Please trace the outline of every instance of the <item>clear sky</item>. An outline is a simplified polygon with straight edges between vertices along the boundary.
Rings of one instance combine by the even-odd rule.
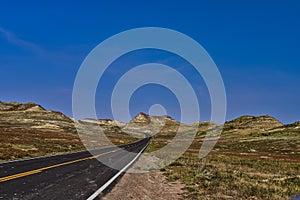
[[[193,38],[207,50],[219,68],[226,88],[228,104],[227,120],[246,114],[253,115],[269,114],[286,123],[300,121],[300,38],[300,1],[296,0],[276,1],[249,0],[207,1],[194,0],[188,1],[154,1],[100,1],[51,1],[47,3],[40,1],[2,1],[0,7],[0,100],[25,102],[32,101],[40,104],[48,109],[61,111],[67,115],[72,117],[72,89],[76,74],[83,60],[94,47],[107,38],[122,31],[134,28],[151,26],[170,28],[181,32]],[[97,93],[97,109],[99,118],[111,118],[109,107],[109,93],[121,72],[134,65],[151,61],[161,61],[181,69],[183,74],[190,78],[201,102],[201,120],[209,120],[209,100],[206,87],[201,81],[197,82],[194,74],[183,60],[169,53],[152,50],[138,52],[117,60],[110,69],[113,73],[108,73]],[[172,94],[167,89],[154,85],[149,85],[139,89],[133,96],[130,106],[132,116],[140,111],[147,111],[150,105],[157,103],[165,104],[168,114],[178,119],[179,114],[178,103]]]

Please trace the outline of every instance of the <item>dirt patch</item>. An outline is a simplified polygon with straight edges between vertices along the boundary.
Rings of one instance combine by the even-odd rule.
[[[185,186],[179,182],[167,183],[165,177],[162,173],[163,172],[155,171],[152,172],[139,174],[129,173],[125,174],[123,177],[115,186],[109,193],[102,198],[104,200],[146,200],[150,200],[154,199],[158,200],[169,199],[180,199],[182,193],[183,193],[182,189]]]

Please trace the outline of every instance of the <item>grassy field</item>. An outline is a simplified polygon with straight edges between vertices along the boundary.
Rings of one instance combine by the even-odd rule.
[[[277,132],[266,137],[262,134],[258,134],[230,137],[222,136],[219,140],[213,151],[204,159],[198,159],[198,153],[202,138],[198,137],[184,155],[167,167],[162,170],[167,177],[167,181],[172,182],[178,180],[186,185],[183,199],[279,199],[290,199],[300,192],[300,136],[298,132],[282,133]]]
[[[76,128],[71,124],[69,130],[65,130],[51,131],[43,129],[26,128],[25,126],[13,127],[12,126],[8,127],[0,127],[0,162],[4,161],[21,159],[49,155],[53,155],[63,153],[85,150],[86,148],[83,144],[81,139],[78,134]],[[104,130],[106,136],[112,144],[119,145],[132,142],[138,140],[125,133],[122,133],[119,129],[112,127],[102,127],[101,131]],[[95,141],[96,145],[88,143],[88,147],[93,148],[101,147],[106,146],[111,144],[104,142],[100,143],[101,137],[99,133],[100,131],[100,127],[95,125],[84,125],[83,128],[86,133],[93,131],[93,134],[88,136],[91,142],[93,142],[90,137],[97,138],[93,141]]]

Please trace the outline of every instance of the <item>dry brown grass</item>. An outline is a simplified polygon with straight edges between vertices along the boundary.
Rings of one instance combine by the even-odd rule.
[[[226,138],[226,136],[222,137],[214,149],[205,159],[199,160],[198,154],[201,138],[196,139],[188,151],[174,163],[162,170],[170,182],[178,180],[186,185],[185,191],[183,199],[279,199],[290,199],[300,191],[300,178],[299,174],[300,168],[300,139],[298,133],[289,133],[289,137],[276,134],[268,137],[259,135],[253,136],[239,136]]]

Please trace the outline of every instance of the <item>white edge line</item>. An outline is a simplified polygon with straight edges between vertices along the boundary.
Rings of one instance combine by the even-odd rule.
[[[99,196],[99,194],[109,186],[114,180],[118,178],[120,174],[124,172],[134,161],[135,163],[135,161],[147,147],[149,145],[149,141],[148,143],[134,158],[134,159],[130,162],[122,169],[116,174],[108,181],[103,185],[86,200],[92,200]]]

